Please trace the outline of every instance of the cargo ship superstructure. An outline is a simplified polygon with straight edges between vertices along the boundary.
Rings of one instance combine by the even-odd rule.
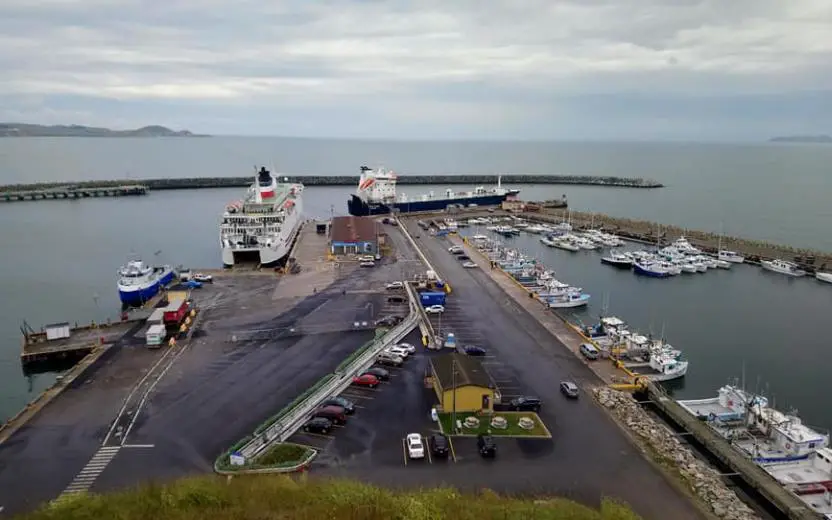
[[[503,188],[499,175],[497,186],[489,189],[480,186],[469,192],[456,192],[447,188],[443,195],[437,196],[432,191],[412,198],[403,193],[397,195],[396,188],[397,176],[394,172],[380,168],[375,170],[363,165],[356,193],[348,200],[348,212],[354,216],[360,216],[429,211],[441,211],[453,205],[470,206],[490,206],[497,205],[518,194],[520,190]]]
[[[225,268],[241,263],[254,263],[266,267],[278,265],[286,259],[299,230],[301,223],[303,185],[299,183],[279,182],[266,167],[261,167],[243,200],[229,204],[225,210],[220,228],[220,238],[222,250],[222,260]]]

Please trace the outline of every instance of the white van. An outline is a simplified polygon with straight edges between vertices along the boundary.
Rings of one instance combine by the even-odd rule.
[[[583,343],[580,347],[580,351],[582,355],[586,358],[590,360],[595,360],[599,358],[600,354],[599,350],[593,345],[588,343]]]

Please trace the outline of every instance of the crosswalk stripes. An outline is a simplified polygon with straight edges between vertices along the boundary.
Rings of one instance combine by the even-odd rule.
[[[60,500],[75,494],[84,492],[90,489],[96,479],[104,470],[121,448],[121,446],[106,446],[99,449],[96,453],[81,471],[61,494],[57,500]]]

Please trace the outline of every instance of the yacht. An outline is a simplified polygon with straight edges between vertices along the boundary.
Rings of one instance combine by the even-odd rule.
[[[582,293],[579,288],[574,288],[574,290],[569,290],[562,294],[547,297],[546,302],[550,308],[572,308],[586,306],[590,299],[590,294]]]
[[[624,269],[628,269],[632,267],[634,259],[629,253],[620,253],[612,251],[607,255],[602,257],[601,262],[605,264]]]
[[[555,243],[550,237],[546,236],[542,236],[540,239],[540,242],[549,247],[555,247]]]
[[[801,269],[794,263],[778,259],[772,260],[762,260],[761,263],[762,268],[767,270],[794,277],[800,277],[805,276],[807,272]]]
[[[528,233],[538,234],[542,233],[546,231],[546,228],[543,227],[539,225],[530,225],[523,230]]]
[[[576,252],[580,250],[580,247],[569,240],[563,237],[556,239],[552,239],[553,243],[554,243],[554,247],[572,252]]]

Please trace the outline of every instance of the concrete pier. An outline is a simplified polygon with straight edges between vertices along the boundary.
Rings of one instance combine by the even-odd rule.
[[[0,202],[8,202],[42,200],[51,200],[74,199],[107,197],[135,196],[148,194],[149,188],[145,185],[129,185],[120,184],[108,186],[63,186],[41,187],[37,185],[24,185],[17,189],[12,186],[0,187]]]
[[[130,181],[122,180],[109,180],[73,182],[74,190],[141,188],[152,190],[248,187],[253,183],[253,176],[224,177],[156,178]],[[500,181],[506,185],[529,184],[564,185],[585,185],[642,188],[659,188],[664,186],[660,183],[651,179],[604,176],[584,176],[537,174],[504,174]],[[441,175],[399,175],[398,185],[480,185],[489,186],[496,185],[498,181],[498,174],[445,174]],[[286,178],[291,182],[298,182],[308,186],[357,186],[360,176],[352,175],[291,175],[277,174],[282,178]],[[66,191],[65,183],[38,183],[0,186],[0,199],[7,195],[36,192],[38,196],[52,190]]]

